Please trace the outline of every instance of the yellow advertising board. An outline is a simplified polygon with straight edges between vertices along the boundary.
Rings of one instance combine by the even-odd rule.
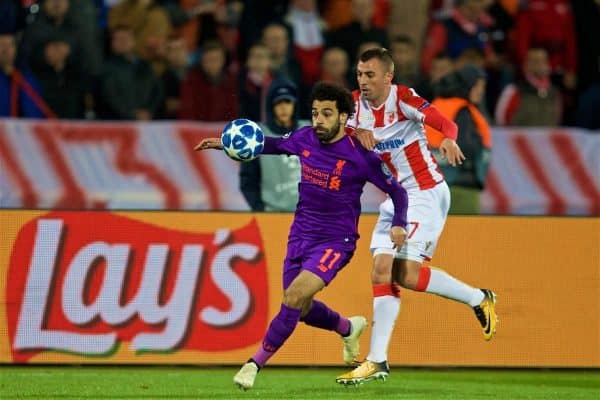
[[[97,363],[240,364],[253,354],[281,303],[281,272],[291,214],[180,212],[34,211],[0,210],[0,363]],[[499,332],[491,342],[483,342],[480,326],[469,307],[436,296],[402,290],[402,310],[390,345],[389,360],[392,365],[600,367],[600,219],[588,218],[516,217],[464,217],[450,216],[432,264],[475,286],[492,288],[498,295]],[[370,318],[372,305],[370,278],[371,260],[367,245],[376,216],[364,215],[360,223],[361,240],[353,260],[317,298],[346,316],[361,314]],[[300,324],[290,339],[272,359],[271,364],[336,365],[342,364],[342,343],[337,335]],[[363,356],[368,352],[368,330],[361,340]]]

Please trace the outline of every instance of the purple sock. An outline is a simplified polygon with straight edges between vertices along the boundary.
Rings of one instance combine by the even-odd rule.
[[[313,300],[311,309],[309,311],[301,320],[308,325],[322,329],[334,331],[343,336],[347,336],[350,332],[350,323],[348,319],[340,316],[339,314],[328,307],[323,303],[316,300]]]
[[[292,333],[294,330],[300,318],[301,310],[290,308],[283,304],[282,304],[279,312],[272,320],[265,336],[263,340],[262,345],[252,358],[257,365],[262,368],[271,356],[272,357]]]

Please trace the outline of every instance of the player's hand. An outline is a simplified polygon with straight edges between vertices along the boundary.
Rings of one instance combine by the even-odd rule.
[[[441,143],[439,148],[441,156],[447,159],[450,165],[454,167],[458,164],[460,165],[465,158],[465,157],[460,148],[454,140],[448,138],[444,138]]]
[[[406,230],[400,226],[392,226],[390,233],[390,237],[392,241],[394,243],[394,247],[398,252],[402,246],[406,238],[407,234]]]
[[[206,138],[197,144],[194,148],[195,151],[199,151],[209,149],[223,149],[223,146],[220,138]]]
[[[357,128],[354,132],[356,137],[363,147],[371,151],[379,141],[375,139],[373,131],[362,128]]]

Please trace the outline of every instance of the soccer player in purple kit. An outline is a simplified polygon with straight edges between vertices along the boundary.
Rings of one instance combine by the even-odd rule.
[[[341,335],[344,342],[344,361],[351,364],[359,354],[359,337],[366,325],[365,317],[345,318],[321,302],[312,298],[331,282],[350,260],[355,250],[359,236],[357,228],[361,208],[360,199],[363,187],[368,180],[391,197],[395,210],[390,231],[390,239],[400,249],[406,237],[407,193],[393,177],[391,173],[376,153],[366,150],[355,139],[345,134],[345,124],[354,112],[354,101],[350,92],[339,86],[327,83],[316,83],[311,95],[312,113],[312,126],[303,127],[280,138],[265,137],[264,154],[287,154],[300,156],[302,174],[299,186],[299,199],[288,239],[287,253],[283,269],[283,301],[279,312],[272,320],[260,347],[234,377],[233,382],[245,391],[252,387],[258,372],[291,335],[299,321],[318,328],[334,331]],[[202,140],[194,150],[222,149],[221,138],[209,138]]]

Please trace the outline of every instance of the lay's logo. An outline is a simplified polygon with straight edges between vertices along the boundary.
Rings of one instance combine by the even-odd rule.
[[[170,352],[185,349],[201,351],[223,351],[242,348],[260,341],[265,331],[268,319],[268,286],[263,243],[255,220],[236,230],[223,229],[208,233],[190,233],[160,227],[121,216],[102,212],[51,212],[24,225],[15,242],[9,264],[6,293],[8,328],[14,362],[26,362],[35,354],[48,350],[75,353],[83,356],[110,357],[118,346],[126,345],[136,352]]]

